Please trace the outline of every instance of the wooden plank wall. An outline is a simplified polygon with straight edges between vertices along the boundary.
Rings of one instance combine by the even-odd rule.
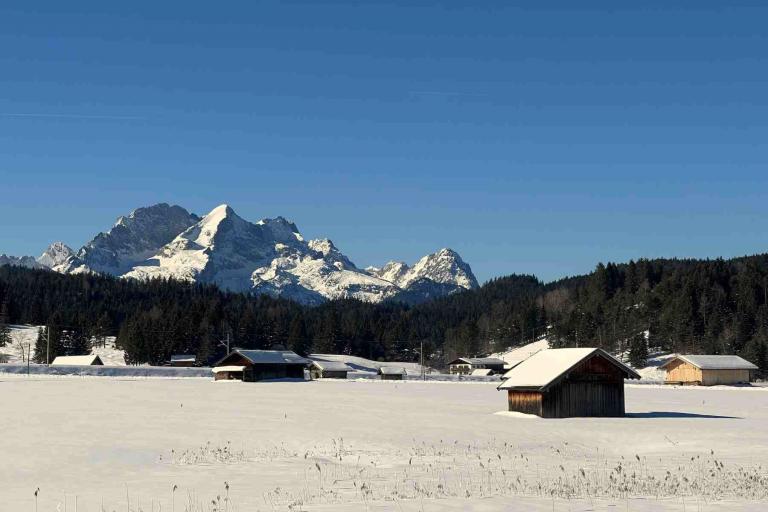
[[[527,391],[509,390],[508,395],[509,407],[509,411],[531,414],[542,416],[542,393],[535,391]]]
[[[702,371],[696,367],[690,364],[680,360],[678,360],[668,364],[665,382],[676,383],[703,383],[703,378]]]
[[[624,383],[598,383],[565,381],[553,387],[545,394],[542,407],[543,417],[552,418],[583,417],[621,417],[625,414],[624,391]]]
[[[704,385],[732,384],[746,383],[750,382],[750,370],[742,370],[734,369],[732,370],[703,370],[702,373],[703,378],[702,383]]]

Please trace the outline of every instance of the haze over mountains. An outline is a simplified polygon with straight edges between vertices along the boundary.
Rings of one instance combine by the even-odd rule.
[[[281,216],[252,223],[241,218],[227,205],[218,206],[202,218],[178,206],[159,204],[135,210],[127,216],[120,217],[109,231],[100,233],[76,252],[61,242],[55,242],[37,258],[0,256],[0,263],[50,269],[63,273],[93,272],[138,279],[159,277],[214,284],[228,290],[284,297],[306,304],[319,304],[329,299],[353,298],[371,302],[394,300],[420,302],[479,286],[470,268],[456,252],[446,248],[422,258],[412,266],[399,262],[390,262],[382,267],[359,268],[328,239],[304,240],[296,225]]]

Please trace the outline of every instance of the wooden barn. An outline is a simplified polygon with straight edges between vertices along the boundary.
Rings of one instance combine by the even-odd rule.
[[[384,366],[379,368],[378,374],[382,380],[403,380],[407,373],[405,368],[392,366]]]
[[[503,373],[505,366],[505,361],[497,358],[484,357],[482,358],[476,358],[462,357],[450,362],[449,365],[449,374],[471,374],[474,370],[483,369],[487,369],[492,370],[493,373]]]
[[[677,355],[661,366],[666,372],[665,383],[681,385],[715,385],[742,384],[749,383],[753,380],[753,376],[758,367],[742,358],[734,355]]]
[[[214,374],[215,380],[240,380],[248,382],[275,379],[291,378],[304,379],[304,371],[311,361],[302,357],[291,351],[283,350],[246,350],[236,349],[218,362],[212,370]]]
[[[341,361],[312,360],[310,367],[310,375],[312,379],[328,378],[339,379],[346,379],[349,371],[353,369]]]
[[[169,365],[173,367],[192,367],[196,365],[196,356],[193,354],[175,354],[170,357]]]
[[[521,363],[505,375],[507,379],[497,388],[508,391],[509,410],[549,418],[586,417],[619,417],[625,415],[624,379],[639,379],[640,375],[603,350],[596,348],[567,348],[542,350]]]
[[[51,366],[75,366],[98,365],[103,365],[102,361],[98,355],[79,355],[77,356],[58,356],[51,362]]]

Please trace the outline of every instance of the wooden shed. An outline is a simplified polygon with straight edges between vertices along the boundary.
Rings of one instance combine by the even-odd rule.
[[[214,374],[215,380],[242,380],[248,382],[285,378],[304,379],[304,370],[310,364],[309,360],[302,357],[291,351],[283,350],[247,350],[237,349],[219,361],[212,370]]]
[[[103,365],[102,361],[98,355],[78,355],[76,356],[58,356],[51,362],[51,366],[75,366],[98,365]]]
[[[703,385],[744,384],[752,381],[754,373],[759,367],[736,355],[677,355],[660,367],[666,370],[665,384],[692,385]]]
[[[464,357],[451,361],[449,364],[449,374],[471,374],[474,370],[481,369],[487,369],[492,370],[493,373],[503,373],[506,363],[504,360],[498,358],[484,357]]]
[[[405,368],[392,366],[384,366],[379,368],[378,374],[382,380],[403,380],[407,373]]]
[[[567,348],[544,350],[535,354],[505,374],[506,380],[497,388],[508,391],[509,410],[549,418],[586,417],[619,417],[625,415],[624,378],[640,379],[638,374],[605,351],[597,348]]]
[[[170,358],[169,364],[173,367],[192,367],[196,365],[196,356],[193,354],[173,354]]]
[[[353,369],[341,361],[312,360],[310,367],[310,375],[312,379],[328,378],[341,379],[346,379],[349,371]]]

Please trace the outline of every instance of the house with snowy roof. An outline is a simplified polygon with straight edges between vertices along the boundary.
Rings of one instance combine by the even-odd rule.
[[[403,380],[407,373],[406,369],[402,367],[394,366],[383,366],[378,369],[378,374],[381,380]]]
[[[196,358],[195,354],[173,354],[170,358],[169,365],[175,367],[192,367],[196,365]]]
[[[462,357],[449,362],[449,373],[454,374],[471,374],[474,370],[483,369],[488,369],[495,373],[503,373],[505,366],[505,361],[501,359],[492,357]]]
[[[74,356],[58,356],[51,362],[51,366],[80,366],[103,365],[101,358],[97,355],[78,355]]]
[[[304,371],[311,361],[289,350],[252,350],[236,349],[216,363],[212,370],[215,380],[240,380],[248,382],[278,379],[304,379]]]
[[[508,391],[509,411],[531,414],[546,418],[589,417],[619,417],[625,414],[624,379],[639,379],[640,375],[605,351],[598,348],[564,348],[543,350],[522,362],[505,375],[506,379],[496,389]]]
[[[732,355],[676,355],[660,367],[666,371],[665,383],[681,385],[726,385],[750,383],[753,379],[754,373],[759,367],[738,356]]]
[[[352,368],[345,363],[340,361],[328,361],[316,359],[312,359],[309,369],[310,369],[310,375],[312,379],[328,378],[343,379],[347,379],[348,372],[352,371]]]

